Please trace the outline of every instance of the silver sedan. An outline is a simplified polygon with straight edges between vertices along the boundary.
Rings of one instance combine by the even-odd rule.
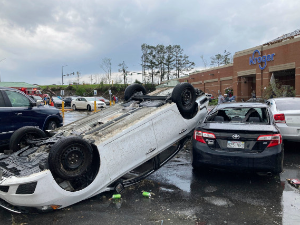
[[[268,99],[267,103],[271,109],[271,111],[273,114],[274,120],[276,124],[280,130],[280,132],[283,138],[283,140],[294,141],[300,142],[300,98],[294,97],[282,97],[284,98],[280,98]]]

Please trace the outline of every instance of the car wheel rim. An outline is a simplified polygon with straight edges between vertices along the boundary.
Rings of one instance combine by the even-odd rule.
[[[187,107],[191,105],[192,103],[192,95],[191,90],[187,89],[186,89],[182,92],[181,99],[184,107]]]
[[[52,130],[56,129],[57,127],[55,122],[51,122],[49,125],[49,129]]]
[[[62,158],[62,163],[65,169],[65,170],[69,171],[70,170],[75,170],[79,168],[83,163],[84,159],[84,154],[81,149],[82,148],[74,146],[69,148],[63,153]]]

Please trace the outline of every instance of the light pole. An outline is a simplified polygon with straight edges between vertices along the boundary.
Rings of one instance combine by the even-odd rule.
[[[67,65],[64,66],[62,66],[62,86],[63,84],[63,75],[64,77],[63,72],[63,67],[69,66]]]

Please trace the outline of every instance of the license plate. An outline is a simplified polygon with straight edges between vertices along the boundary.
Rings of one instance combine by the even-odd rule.
[[[240,141],[228,141],[227,144],[227,148],[244,148],[244,142]]]

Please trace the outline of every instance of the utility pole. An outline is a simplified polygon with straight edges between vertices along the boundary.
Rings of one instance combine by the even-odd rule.
[[[63,84],[63,75],[64,77],[63,72],[63,67],[69,66],[67,65],[64,66],[62,66],[62,86]]]
[[[91,78],[91,85],[92,83],[92,79],[93,81],[92,75],[90,76]]]
[[[79,85],[80,79],[80,71],[77,71],[77,85]]]

